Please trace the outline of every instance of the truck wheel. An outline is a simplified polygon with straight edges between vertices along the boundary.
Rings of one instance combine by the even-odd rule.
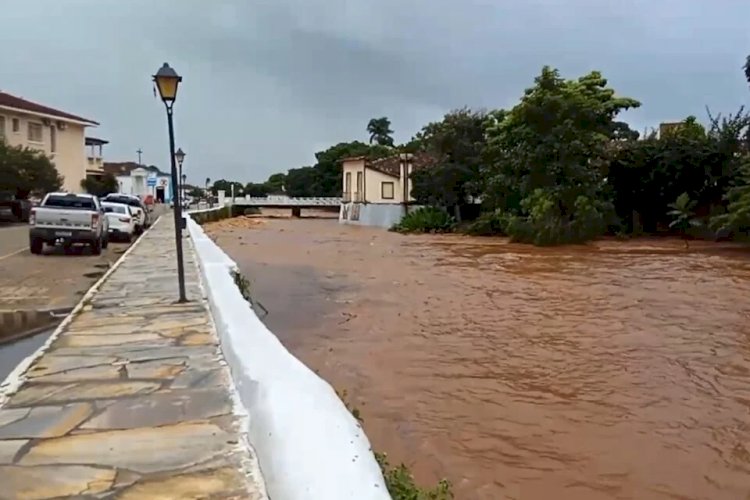
[[[30,252],[33,254],[37,254],[37,255],[42,253],[44,244],[43,240],[42,240],[38,238],[32,238],[30,241]]]
[[[100,255],[102,250],[102,239],[98,239],[91,243],[91,250],[93,255]]]

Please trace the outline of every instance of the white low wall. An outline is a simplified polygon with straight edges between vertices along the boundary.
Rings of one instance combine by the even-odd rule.
[[[236,286],[230,272],[236,268],[236,263],[209,238],[198,224],[189,217],[188,228],[196,250],[211,310],[220,337],[221,345],[242,402],[249,415],[247,432],[251,443],[255,449],[270,497],[274,500],[363,500],[390,499],[382,475],[363,430],[338,397],[332,387],[291,354],[258,318]]]
[[[401,204],[391,204],[350,202],[341,205],[339,217],[339,222],[346,224],[350,224],[383,227],[388,229],[400,221],[404,214],[404,206]]]

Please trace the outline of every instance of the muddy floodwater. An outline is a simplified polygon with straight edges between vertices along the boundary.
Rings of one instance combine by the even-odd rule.
[[[351,402],[362,410],[367,433],[377,450],[387,451],[392,462],[405,461],[423,484],[448,477],[459,499],[750,499],[750,250],[694,243],[688,251],[676,240],[607,241],[585,246],[546,249],[510,244],[502,240],[454,236],[404,236],[372,228],[341,226],[334,219],[245,219],[216,223],[208,229],[252,281],[254,294],[270,312],[265,321],[293,353],[339,389],[347,389]]]

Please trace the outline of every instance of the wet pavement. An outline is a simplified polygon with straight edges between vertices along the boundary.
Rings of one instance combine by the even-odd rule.
[[[52,332],[52,329],[38,334],[5,344],[0,344],[0,381],[4,380],[8,375],[22,360],[31,355],[40,347],[42,346]]]
[[[172,219],[165,216],[141,241],[60,334],[45,353],[28,368],[17,391],[6,380],[5,395],[0,396],[0,456],[0,498],[116,497],[121,498],[266,498],[257,463],[242,434],[240,418],[234,414],[231,383],[207,307],[201,297],[198,274],[189,241],[185,239],[188,303],[178,305]]]

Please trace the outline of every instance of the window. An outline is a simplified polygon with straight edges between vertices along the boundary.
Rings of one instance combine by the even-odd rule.
[[[43,128],[40,123],[28,122],[28,141],[33,142],[43,142]]]
[[[0,116],[0,138],[4,138],[5,136],[5,117],[1,115]]]
[[[57,207],[67,209],[81,209],[85,210],[96,211],[96,207],[93,199],[88,197],[78,196],[71,194],[66,195],[52,195],[48,196],[43,205],[45,207]]]
[[[12,121],[12,130],[15,134],[16,133],[20,132],[20,120],[17,118],[13,118]]]
[[[55,153],[56,151],[56,130],[53,126],[50,129],[50,149],[51,153]]]
[[[381,182],[381,197],[384,199],[394,199],[394,182]]]

